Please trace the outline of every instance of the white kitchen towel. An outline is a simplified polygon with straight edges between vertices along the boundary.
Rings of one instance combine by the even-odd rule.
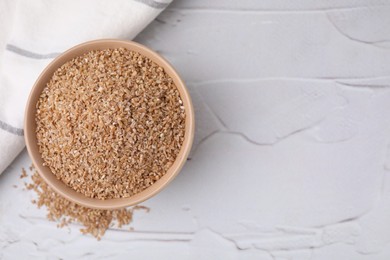
[[[173,0],[45,0],[1,0],[0,5],[0,141],[0,174],[24,148],[23,129],[24,110],[28,95],[36,79],[47,64],[61,52],[77,44],[90,40],[104,38],[117,38],[132,39],[164,9]]]

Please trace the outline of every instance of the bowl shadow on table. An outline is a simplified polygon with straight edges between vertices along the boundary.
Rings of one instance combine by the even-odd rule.
[[[199,147],[206,141],[214,135],[219,132],[226,130],[226,128],[223,123],[213,112],[207,104],[195,86],[187,83],[187,88],[191,96],[195,114],[195,134],[192,147],[188,157],[187,162],[193,160],[196,154]]]

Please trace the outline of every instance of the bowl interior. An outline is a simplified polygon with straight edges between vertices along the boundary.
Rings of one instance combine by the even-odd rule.
[[[185,163],[191,147],[194,134],[194,114],[191,100],[185,85],[176,72],[168,62],[159,55],[144,46],[131,41],[113,40],[97,40],[78,45],[60,55],[53,61],[48,66],[40,75],[32,89],[27,104],[25,114],[25,138],[28,151],[34,164],[42,178],[57,192],[66,198],[79,204],[85,206],[92,208],[105,209],[112,209],[135,205],[149,198],[157,193],[175,177]],[[92,50],[99,50],[123,47],[138,52],[152,60],[163,68],[166,72],[172,78],[180,93],[185,109],[186,116],[185,129],[185,136],[183,145],[174,163],[164,176],[148,188],[141,192],[131,197],[127,198],[100,200],[87,197],[82,194],[75,191],[59,180],[52,173],[48,167],[43,166],[43,160],[39,152],[36,137],[36,124],[35,120],[36,108],[36,104],[42,91],[52,76],[56,69],[71,59]]]

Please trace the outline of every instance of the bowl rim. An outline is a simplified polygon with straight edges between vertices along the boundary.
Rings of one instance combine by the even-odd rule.
[[[195,118],[193,104],[187,88],[179,75],[171,64],[159,54],[144,45],[129,40],[113,39],[101,39],[97,40],[89,41],[77,45],[67,50],[59,55],[48,64],[40,74],[30,91],[26,105],[24,116],[24,137],[28,153],[38,173],[51,188],[65,198],[78,204],[86,207],[98,209],[116,209],[136,205],[154,196],[166,187],[177,175],[184,165],[187,159],[193,143],[195,127]],[[93,50],[93,46],[103,45],[101,44],[115,45],[114,47],[100,48],[96,48],[96,50],[103,50],[103,49],[123,47],[135,51],[131,48],[142,51],[141,55],[146,56],[165,70],[174,81],[176,86],[180,93],[186,113],[185,130],[185,136],[182,147],[171,168],[166,172],[162,178],[143,191],[127,198],[123,198],[102,200],[94,198],[90,198],[74,190],[56,178],[52,172],[39,161],[42,160],[41,155],[37,150],[35,130],[35,115],[37,98],[33,98],[40,95],[48,80],[43,80],[47,77],[50,79],[54,71],[66,62],[77,56],[83,55],[81,54],[71,56],[76,52],[84,53]],[[48,176],[48,171],[53,176]],[[71,58],[65,59],[68,55]],[[64,62],[59,62],[64,58]],[[56,182],[53,177],[57,180]]]

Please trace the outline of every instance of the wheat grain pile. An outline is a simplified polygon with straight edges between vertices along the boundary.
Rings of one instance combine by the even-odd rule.
[[[185,109],[178,90],[170,76],[158,65],[141,54],[122,48],[91,51],[69,61],[57,69],[40,96],[36,106],[36,133],[39,149],[45,165],[50,168],[57,178],[76,191],[92,198],[107,199],[129,197],[144,190],[162,177],[174,162],[183,144],[185,128]]]
[[[77,223],[83,226],[80,230],[83,234],[90,234],[100,240],[101,238],[109,228],[114,226],[121,227],[130,224],[132,220],[134,210],[142,209],[149,211],[149,209],[143,206],[137,206],[130,208],[126,208],[114,210],[103,210],[93,209],[81,206],[64,198],[51,189],[40,176],[34,167],[30,166],[30,176],[23,168],[22,171],[21,178],[31,177],[25,185],[27,189],[35,191],[36,198],[32,202],[38,206],[38,208],[45,207],[47,211],[47,218],[51,221],[57,222],[59,227],[64,227],[71,223]]]

